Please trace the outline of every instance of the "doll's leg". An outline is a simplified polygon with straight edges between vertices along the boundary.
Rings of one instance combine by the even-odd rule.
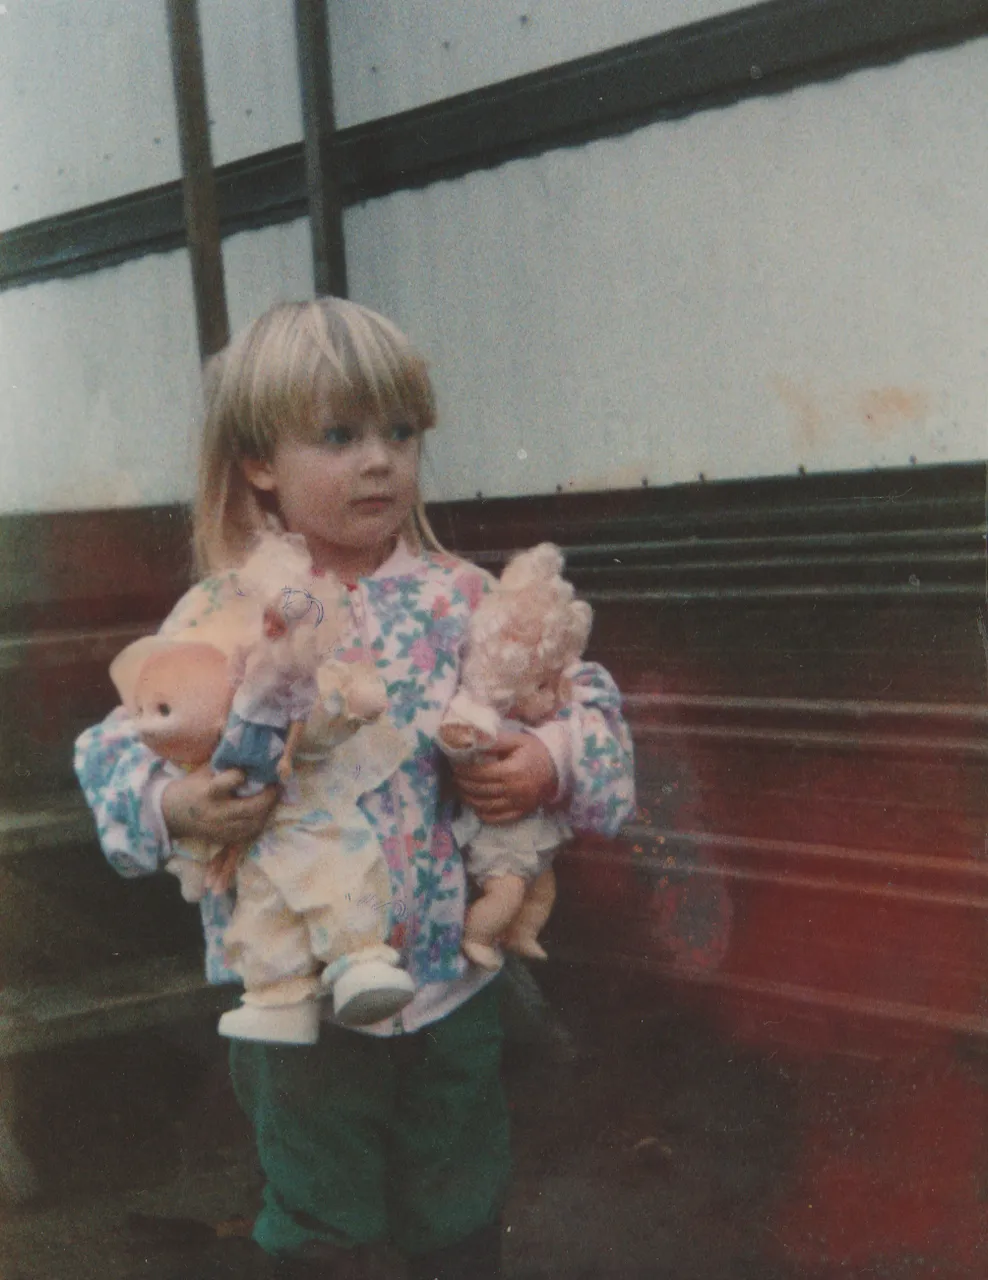
[[[399,966],[400,954],[382,941],[383,926],[355,932],[341,928],[339,907],[335,905],[306,912],[305,916],[314,955],[326,965],[320,979],[321,988],[332,991],[334,1016],[344,1026],[366,1026],[396,1015],[412,1000],[416,987],[409,974]]]
[[[230,1037],[282,1043],[315,1043],[318,1035],[318,979],[305,922],[289,909],[280,894],[252,860],[243,863],[237,876],[237,906],[224,940],[232,967],[240,974],[245,986],[242,1006],[221,1016],[219,1032]]]
[[[539,934],[550,916],[556,898],[556,885],[554,871],[550,868],[536,877],[529,885],[522,906],[505,937],[505,947],[519,954],[534,959],[547,959],[547,954],[537,941]]]
[[[465,921],[462,948],[465,955],[476,964],[488,969],[498,969],[501,959],[494,945],[506,930],[521,907],[525,894],[526,882],[522,877],[510,874],[490,877],[483,882],[483,895],[468,908]]]

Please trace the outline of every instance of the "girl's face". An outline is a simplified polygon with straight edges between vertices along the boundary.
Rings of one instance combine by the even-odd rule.
[[[319,427],[314,443],[287,438],[280,442],[270,463],[247,459],[242,466],[251,485],[275,496],[287,530],[304,536],[316,568],[332,570],[347,581],[375,570],[392,551],[395,537],[417,504],[420,432],[408,423],[365,416],[352,421],[336,420]]]

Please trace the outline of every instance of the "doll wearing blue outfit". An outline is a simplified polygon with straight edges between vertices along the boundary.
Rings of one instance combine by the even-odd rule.
[[[262,624],[263,640],[247,652],[242,652],[232,674],[236,687],[226,728],[210,762],[214,770],[241,769],[247,777],[241,794],[256,794],[266,786],[285,782],[290,771],[292,745],[289,741],[292,725],[304,725],[319,696],[314,662],[307,663],[292,647],[291,619],[287,619],[273,606],[265,610]]]
[[[178,631],[227,607],[237,594],[237,571],[252,539],[272,516],[304,540],[316,571],[332,571],[348,587],[349,621],[327,661],[369,663],[386,684],[388,725],[403,736],[408,755],[389,778],[358,797],[390,872],[391,943],[414,982],[416,996],[395,1018],[354,1031],[324,1022],[318,1044],[302,1048],[233,1040],[230,1063],[237,1095],[253,1125],[267,1189],[253,1236],[262,1249],[302,1275],[361,1276],[368,1249],[387,1240],[407,1257],[411,1280],[490,1280],[500,1274],[499,1217],[509,1178],[507,1110],[501,1086],[497,975],[470,964],[460,951],[467,891],[436,734],[456,690],[469,621],[490,580],[475,566],[431,548],[417,489],[421,438],[434,424],[433,393],[423,361],[391,323],[354,303],[325,299],[275,307],[231,343],[210,367],[195,538],[204,579],[181,601],[162,631]],[[79,739],[76,764],[109,861],[124,875],[148,874],[165,865],[173,838],[247,845],[250,859],[269,857],[280,840],[303,844],[326,820],[327,802],[314,792],[296,797],[290,830],[270,820],[279,789],[242,797],[244,771],[205,769],[176,778],[143,746],[122,707]],[[508,824],[546,805],[574,829],[614,833],[634,806],[630,740],[612,679],[595,663],[579,663],[570,674],[574,695],[545,725],[498,735],[486,760],[453,766],[458,791],[485,824]],[[208,892],[202,903],[208,975],[215,981],[232,980],[223,952],[233,901],[229,894]]]

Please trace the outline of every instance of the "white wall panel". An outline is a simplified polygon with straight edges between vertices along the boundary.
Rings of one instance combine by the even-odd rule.
[[[0,293],[0,512],[88,509],[172,502],[191,498],[200,408],[200,380],[188,258],[184,251],[148,258],[88,276]],[[302,221],[232,238],[224,246],[231,317],[238,327],[276,300],[312,295],[307,223]]]
[[[244,233],[224,240],[223,252],[231,330],[235,332],[250,322],[274,302],[313,297],[314,286],[308,218],[256,232]]]
[[[0,230],[176,179],[180,174],[164,0],[6,0],[0,7]],[[299,140],[302,132],[296,65],[292,0],[199,0],[215,163],[219,164]]]
[[[597,487],[769,474],[974,459],[988,454],[988,255],[988,151],[982,141],[988,110],[988,40],[833,82],[743,104],[374,202],[347,212],[351,290],[405,324],[434,360],[444,425],[433,446],[433,489],[442,496],[544,492],[563,487]]]
[[[0,13],[0,230],[175,178],[179,171],[164,4],[155,0],[109,3],[105,0],[5,0]]]
[[[200,15],[214,163],[221,164],[301,140],[303,131],[297,69],[293,0],[199,0]]]
[[[189,427],[198,393],[198,367],[188,264],[184,253],[146,259],[72,281],[47,283],[0,294],[0,383],[5,389],[0,405],[0,511],[61,510],[149,504],[172,500],[190,491]]]
[[[388,0],[329,0],[334,85],[338,120],[341,127],[397,112],[717,15],[750,6],[756,0],[626,0],[619,4],[590,0],[431,0],[427,3],[403,4]]]

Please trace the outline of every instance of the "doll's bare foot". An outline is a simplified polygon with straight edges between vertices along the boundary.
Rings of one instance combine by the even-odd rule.
[[[467,958],[480,967],[492,971],[499,969],[502,963],[502,958],[498,950],[493,946],[476,941],[465,940],[462,944],[462,949]]]
[[[548,954],[535,938],[530,936],[512,933],[504,939],[504,944],[507,949],[526,958],[544,961],[548,960]]]
[[[555,900],[556,888],[554,872],[549,868],[544,871],[527,887],[523,904],[511,924],[504,937],[504,946],[516,953],[530,959],[547,960],[548,956],[537,940],[548,920]]]

